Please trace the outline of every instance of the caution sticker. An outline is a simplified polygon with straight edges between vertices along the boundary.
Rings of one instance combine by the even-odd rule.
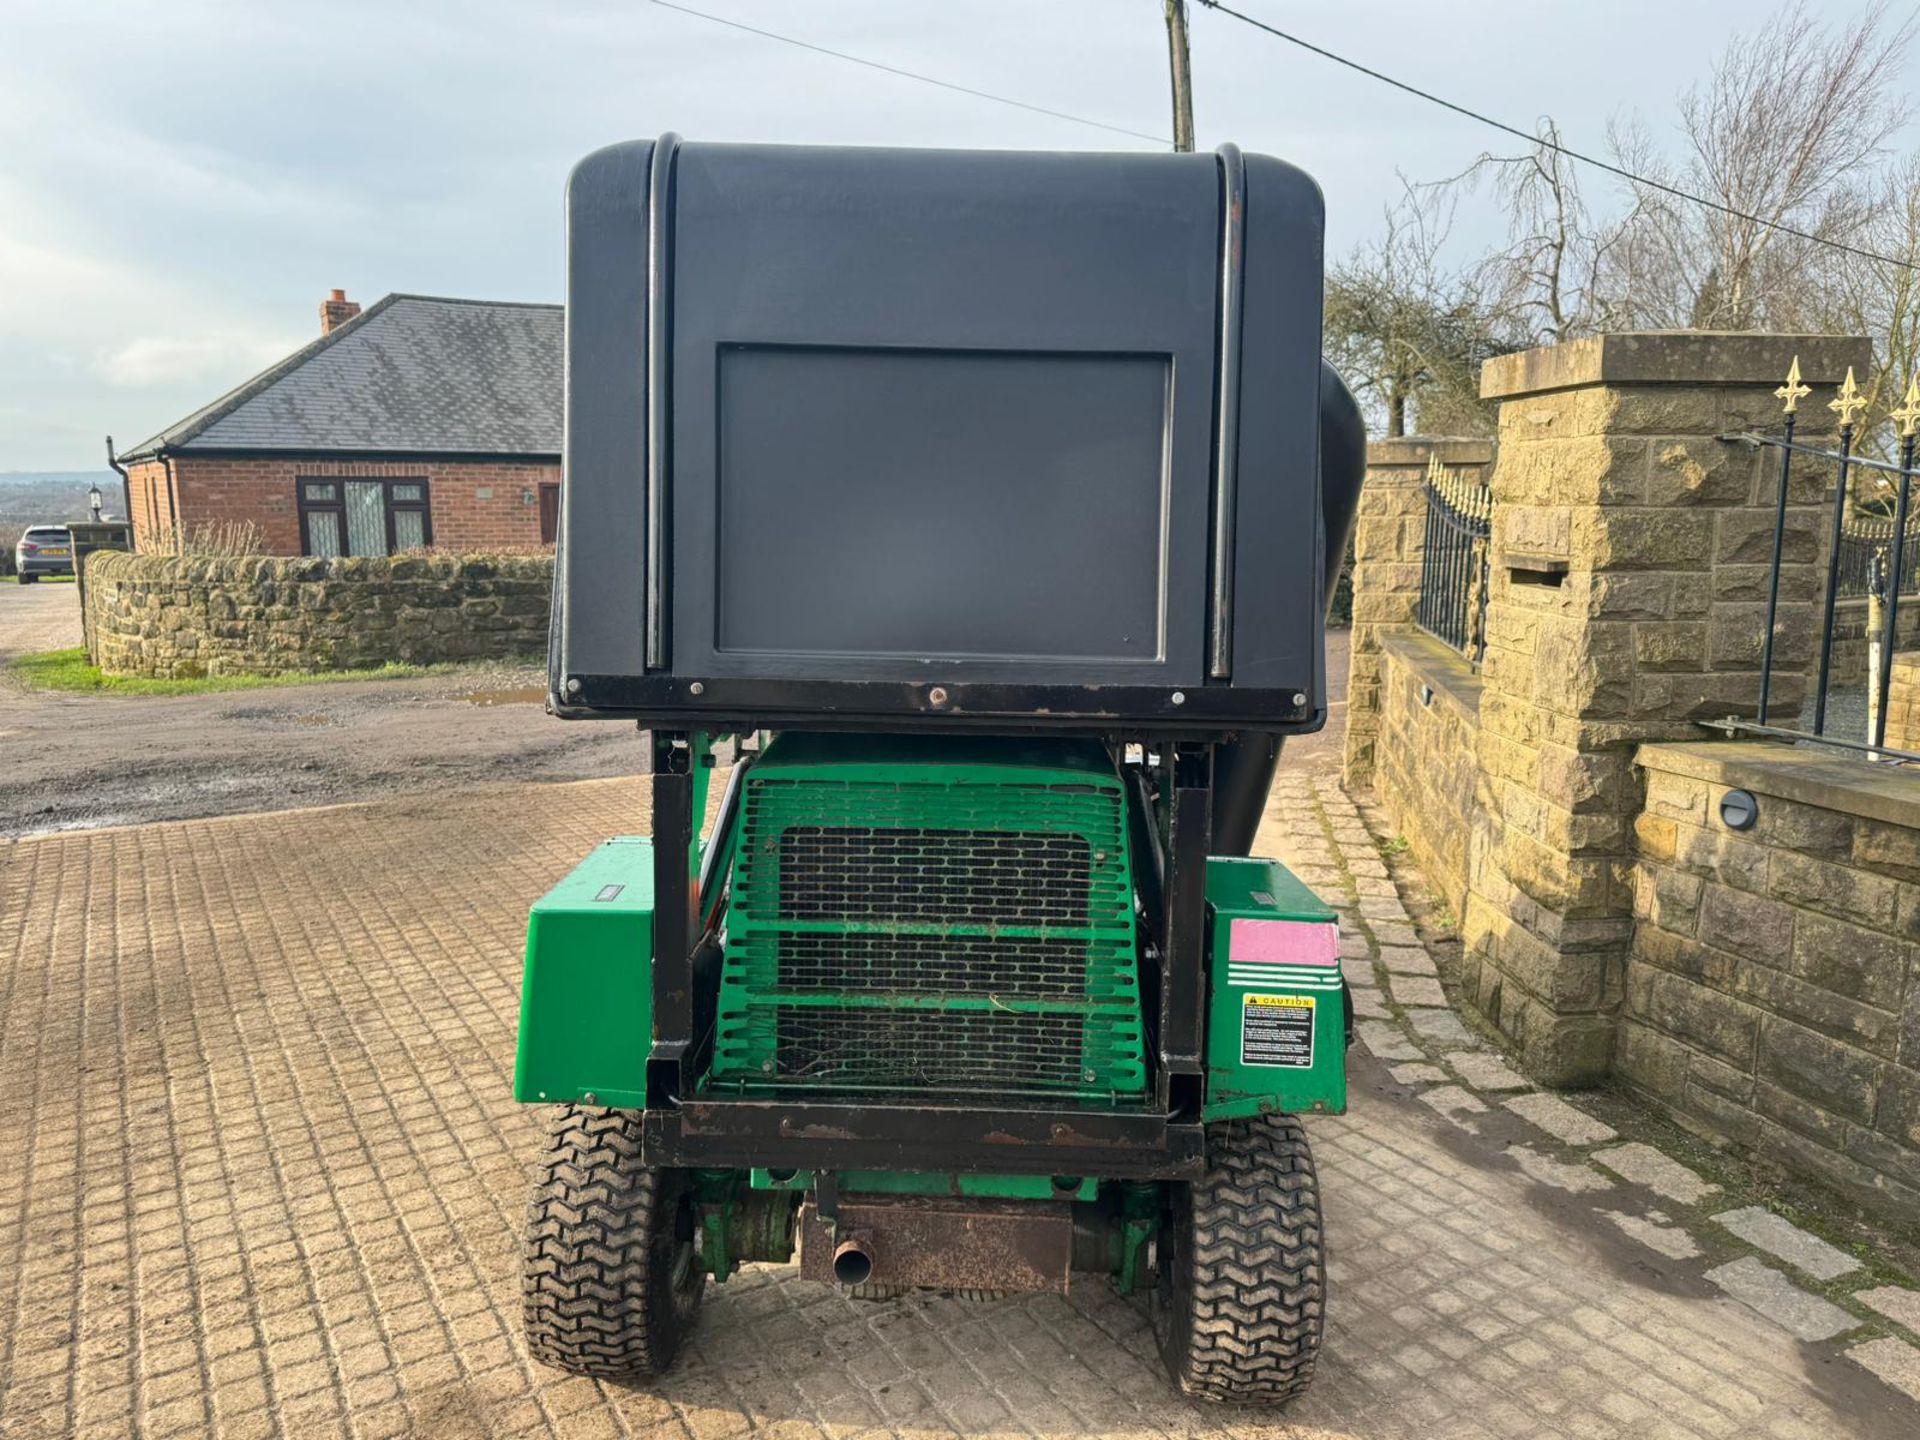
[[[1293,1068],[1309,1068],[1313,1065],[1316,999],[1311,996],[1255,994],[1243,995],[1241,1038],[1241,1064],[1248,1066]]]

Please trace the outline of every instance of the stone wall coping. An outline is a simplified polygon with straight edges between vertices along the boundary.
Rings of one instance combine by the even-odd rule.
[[[267,580],[327,580],[365,578],[399,580],[460,577],[501,573],[549,573],[554,560],[550,552],[492,552],[456,553],[429,551],[381,557],[320,557],[256,555],[177,555],[165,553],[97,552],[86,559],[89,579],[149,582],[172,579],[220,582]]]
[[[1436,454],[1443,465],[1488,465],[1494,459],[1494,442],[1490,437],[1413,435],[1372,440],[1366,446],[1367,468],[1411,466],[1425,467]]]
[[[1803,380],[1812,386],[1839,385],[1850,366],[1862,380],[1872,361],[1872,342],[1864,337],[1675,330],[1610,333],[1496,357],[1483,365],[1480,394],[1490,400],[1596,385],[1779,385],[1794,357],[1798,355]]]
[[[1478,716],[1485,682],[1464,656],[1434,637],[1418,630],[1389,632],[1380,638],[1381,649],[1394,655],[1431,687],[1436,696],[1444,696],[1470,715]]]
[[[1636,752],[1636,763],[1643,768],[1855,816],[1920,830],[1920,769],[1868,762],[1865,758],[1768,741],[1727,741],[1644,743]]]

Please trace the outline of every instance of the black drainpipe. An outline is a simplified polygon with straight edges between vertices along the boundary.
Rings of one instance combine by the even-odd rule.
[[[106,438],[106,449],[107,463],[120,477],[123,495],[123,516],[129,527],[129,550],[132,546],[133,510],[131,496],[130,478],[128,470],[117,460],[113,438],[109,434]]]

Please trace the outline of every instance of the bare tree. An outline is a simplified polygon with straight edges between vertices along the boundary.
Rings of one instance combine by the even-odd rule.
[[[1678,164],[1665,161],[1637,123],[1619,127],[1614,136],[1615,158],[1624,168],[1715,202],[1722,210],[1693,204],[1650,186],[1634,185],[1635,211],[1620,253],[1640,280],[1636,321],[1739,330],[1784,324],[1806,298],[1818,240],[1846,240],[1863,217],[1861,190],[1888,141],[1911,114],[1904,76],[1915,20],[1890,25],[1884,0],[1836,31],[1820,25],[1797,0],[1762,28],[1729,41],[1706,81],[1682,95],[1678,114],[1686,151]],[[1648,286],[1657,266],[1669,279],[1665,287]],[[1788,233],[1783,226],[1815,237],[1812,241]]]
[[[1509,240],[1479,263],[1479,285],[1509,331],[1533,344],[1556,343],[1623,323],[1633,306],[1632,294],[1610,288],[1632,278],[1616,253],[1626,244],[1639,209],[1597,224],[1583,196],[1576,162],[1565,153],[1558,128],[1550,116],[1539,120],[1535,145],[1522,154],[1483,153],[1464,172],[1438,185],[1470,192],[1489,181],[1505,212]]]
[[[1331,267],[1327,278],[1326,347],[1328,355],[1376,415],[1386,436],[1406,435],[1410,419],[1422,427],[1485,432],[1491,419],[1477,396],[1478,367],[1487,357],[1515,347],[1500,340],[1494,315],[1479,291],[1474,273],[1449,266],[1443,256],[1452,225],[1453,199],[1443,188],[1412,186],[1403,180],[1403,198],[1386,208],[1384,234]]]
[[[1730,41],[1703,81],[1680,96],[1674,153],[1635,115],[1616,120],[1607,133],[1612,164],[1650,183],[1627,182],[1592,201],[1551,117],[1540,120],[1534,145],[1518,154],[1486,153],[1452,179],[1412,186],[1387,212],[1384,234],[1330,269],[1326,347],[1393,436],[1409,427],[1483,431],[1492,419],[1475,394],[1479,363],[1509,349],[1622,328],[1766,329],[1871,335],[1877,350],[1870,417],[1885,417],[1920,361],[1920,229],[1920,154],[1887,159],[1887,145],[1912,113],[1905,76],[1920,15],[1895,22],[1885,0],[1831,28],[1801,0],[1795,0],[1756,31]],[[1504,208],[1508,239],[1474,264],[1450,265],[1443,255],[1457,202],[1487,186]],[[1886,443],[1869,425],[1860,438],[1875,449]]]
[[[1859,197],[1857,215],[1849,231],[1860,248],[1885,259],[1842,253],[1817,256],[1817,288],[1802,298],[1803,317],[1796,328],[1873,337],[1876,361],[1864,381],[1869,404],[1858,440],[1862,448],[1884,456],[1898,445],[1887,423],[1888,412],[1900,404],[1908,381],[1920,372],[1920,198],[1920,152],[1884,170]]]

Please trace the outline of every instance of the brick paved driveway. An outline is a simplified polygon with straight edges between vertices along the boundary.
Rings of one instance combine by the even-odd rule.
[[[657,1394],[612,1389],[531,1366],[517,1338],[517,1250],[522,1172],[537,1125],[508,1099],[523,907],[600,836],[635,829],[645,810],[639,782],[599,781],[22,840],[0,852],[0,1436],[601,1436],[1091,1435],[1638,1437],[1908,1435],[1920,1413],[1830,1344],[1798,1340],[1627,1233],[1615,1214],[1659,1232],[1658,1197],[1604,1180],[1567,1183],[1576,1166],[1447,1116],[1478,1102],[1456,1085],[1417,1094],[1359,1051],[1351,1115],[1314,1123],[1334,1255],[1330,1338],[1317,1389],[1282,1422],[1187,1406],[1164,1389],[1141,1307],[1088,1282],[1069,1300],[852,1302],[764,1267],[716,1289],[685,1367]],[[1359,963],[1389,963],[1362,916],[1391,914],[1356,814],[1329,783],[1284,780],[1270,837],[1354,909]]]

